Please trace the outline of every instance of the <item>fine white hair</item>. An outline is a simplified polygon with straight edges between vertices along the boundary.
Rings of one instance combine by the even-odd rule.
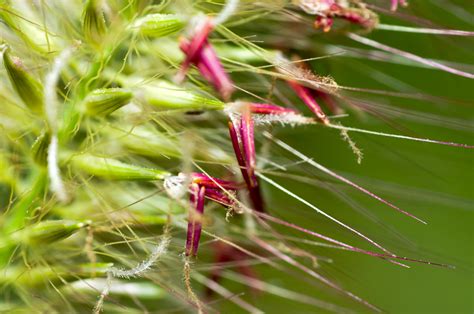
[[[48,150],[48,156],[47,161],[48,169],[48,173],[50,180],[50,188],[60,201],[65,202],[69,199],[68,198],[61,175],[58,163],[58,139],[57,135],[58,129],[58,124],[57,120],[58,116],[58,102],[56,94],[56,86],[62,69],[66,64],[74,49],[70,47],[62,51],[54,61],[52,69],[45,77],[44,92],[44,101],[46,117],[51,131],[51,141]]]

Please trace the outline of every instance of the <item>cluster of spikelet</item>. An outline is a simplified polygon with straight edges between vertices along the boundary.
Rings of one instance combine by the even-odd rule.
[[[240,26],[260,28],[259,20],[275,14],[287,26],[306,27],[305,32],[348,32],[352,39],[364,43],[365,38],[359,35],[378,27],[378,16],[360,0],[234,1],[215,3],[211,1],[86,0],[22,1],[11,0],[0,3],[2,69],[1,73],[0,144],[0,194],[2,203],[0,239],[0,311],[76,312],[171,311],[213,312],[213,298],[216,294],[250,312],[259,312],[257,308],[220,284],[225,262],[233,265],[253,290],[286,294],[259,279],[247,259],[278,268],[275,258],[288,263],[318,281],[374,311],[376,307],[319,274],[315,268],[299,262],[297,258],[313,256],[292,246],[272,228],[274,224],[299,230],[339,248],[388,260],[402,267],[409,258],[397,256],[357,230],[315,208],[320,213],[372,245],[375,251],[358,248],[269,215],[261,180],[286,191],[261,171],[266,160],[257,154],[256,140],[270,142],[313,165],[326,174],[417,220],[423,221],[370,191],[308,158],[267,132],[273,127],[325,127],[338,130],[360,162],[363,154],[347,133],[351,131],[471,148],[467,145],[344,127],[336,118],[345,112],[359,114],[360,110],[345,101],[336,82],[330,77],[318,75],[302,57],[305,47],[290,50],[277,40],[279,29],[272,29],[265,44],[237,35]],[[210,272],[199,272],[198,248],[204,233],[207,240],[203,254],[215,256]],[[330,303],[297,294],[294,300],[335,312],[350,311]],[[263,238],[263,231],[275,234],[273,242]],[[393,11],[406,2],[395,0],[391,2]],[[283,102],[273,101],[268,91],[277,95]],[[314,22],[309,24],[299,21],[310,17]]]

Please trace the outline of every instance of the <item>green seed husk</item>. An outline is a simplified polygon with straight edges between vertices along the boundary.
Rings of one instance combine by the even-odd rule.
[[[13,233],[10,238],[13,242],[29,245],[47,245],[66,239],[81,229],[87,226],[89,223],[65,220],[52,220],[38,223],[30,226],[20,231]]]
[[[7,208],[10,203],[11,199],[15,198],[15,189],[16,183],[12,164],[4,154],[0,151],[0,208]],[[2,220],[0,217],[0,225]]]
[[[47,172],[43,169],[35,169],[31,175],[31,181],[28,186],[31,187],[22,193],[20,198],[14,203],[6,218],[4,227],[2,231],[6,233],[13,232],[25,226],[25,223],[32,213],[34,208],[40,204],[47,186]]]
[[[244,64],[262,64],[266,63],[270,60],[273,60],[278,52],[275,50],[263,50],[265,49],[258,50],[247,47],[218,43],[212,45],[220,59],[227,59]],[[185,56],[179,47],[179,43],[177,41],[170,38],[163,38],[154,41],[150,44],[150,43],[138,45],[139,49],[145,53],[158,53],[162,56],[171,61],[178,63],[182,62]]]
[[[115,159],[95,156],[87,154],[82,155],[77,155],[72,158],[72,165],[91,175],[102,177],[107,179],[118,180],[143,181],[161,180],[170,175],[169,172],[159,169],[146,168],[144,167],[128,164]]]
[[[42,166],[46,166],[47,162],[48,148],[51,138],[49,133],[44,131],[37,137],[31,148],[31,151],[33,159],[37,164]]]
[[[87,1],[84,7],[83,16],[82,26],[84,35],[87,41],[96,44],[100,44],[107,30],[105,19],[101,6],[101,0],[87,0]]]
[[[203,96],[190,90],[175,85],[165,81],[155,81],[144,86],[145,98],[148,103],[160,109],[167,109],[196,110],[221,110],[225,108],[225,103],[216,99]]]
[[[133,297],[148,300],[155,300],[167,296],[167,293],[161,288],[151,283],[145,282],[129,282],[121,280],[113,280],[110,291],[110,295],[116,296]],[[106,279],[99,278],[95,279],[83,280],[73,282],[66,287],[67,291],[74,294],[81,293],[97,294],[97,291],[102,291],[106,284]]]
[[[182,29],[184,25],[183,21],[177,15],[169,14],[149,14],[137,20],[131,27],[133,29],[139,32],[140,34],[151,37],[162,37],[176,32]]]
[[[41,84],[27,71],[19,58],[11,55],[8,48],[3,53],[3,62],[10,81],[14,89],[27,107],[36,112],[41,112],[43,105],[43,89]]]
[[[139,155],[156,158],[168,158],[172,157],[177,158],[181,158],[183,153],[179,141],[152,128],[142,126],[123,128],[124,129],[114,128],[104,129],[104,133],[121,144],[125,148],[129,151]],[[232,158],[217,146],[204,141],[198,143],[200,149],[195,152],[197,160],[220,162],[221,163],[232,163]]]
[[[89,278],[92,276],[101,276],[105,275],[107,271],[113,264],[111,263],[89,263],[87,264],[82,264],[65,267],[37,266],[31,269],[28,269],[24,267],[9,267],[5,269],[0,277],[0,283],[12,283],[19,287],[37,288],[48,283],[54,283],[58,285],[61,285],[65,283],[64,281],[70,281],[78,278]]]
[[[106,116],[112,113],[125,105],[129,103],[133,96],[131,92],[125,89],[119,88],[107,88],[105,89],[98,89],[93,91],[86,97],[85,102],[86,114],[93,116]]]

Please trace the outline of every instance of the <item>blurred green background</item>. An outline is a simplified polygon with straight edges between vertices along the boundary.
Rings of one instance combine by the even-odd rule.
[[[474,155],[472,150],[351,133],[351,137],[364,152],[365,158],[360,166],[337,131],[316,127],[298,128],[273,128],[273,134],[309,157],[360,184],[428,222],[423,225],[366,196],[352,188],[337,182],[307,164],[288,168],[289,173],[329,182],[332,191],[314,184],[297,182],[283,173],[268,176],[335,217],[363,232],[399,255],[454,265],[454,269],[408,262],[412,269],[406,269],[376,258],[306,245],[299,246],[317,255],[331,258],[333,263],[321,262],[320,272],[346,288],[390,313],[472,313],[474,309],[474,237]],[[345,93],[349,100],[371,102],[373,110],[381,117],[366,115],[348,117],[338,120],[344,125],[434,139],[474,144],[474,87],[472,80],[421,66],[368,60],[366,56],[354,57],[347,53],[313,61],[311,65],[320,74],[331,75],[339,85],[405,93],[425,99],[412,99],[405,97],[392,97],[362,92]],[[383,43],[428,58],[453,62],[452,66],[473,73],[473,59],[474,40],[470,37],[455,37],[382,31],[374,31],[368,37]],[[298,201],[264,183],[266,195],[271,195],[270,213],[304,227],[365,248],[371,248],[367,244]],[[474,7],[470,1],[411,1],[410,6],[400,12],[432,21],[427,27],[474,30]],[[277,273],[266,265],[258,268],[261,277],[271,283],[352,308],[362,312],[367,310],[319,285],[308,284],[299,277]],[[322,34],[314,31],[313,44],[304,58],[322,56],[330,44],[356,48],[370,49],[349,40],[342,34]],[[275,297],[262,297],[253,297],[256,307],[271,313],[288,312],[289,300]],[[270,156],[279,156],[283,164],[297,160],[293,156],[272,144]],[[415,25],[407,21],[381,14],[381,24]],[[291,302],[292,313],[312,313],[316,310],[309,306]],[[276,228],[301,239],[308,237],[285,228]],[[296,42],[301,34],[285,34],[290,42]],[[243,291],[241,286],[234,286],[233,292]],[[231,307],[223,312],[241,311]],[[362,211],[368,212],[373,219],[368,218]],[[247,34],[253,33],[248,25]],[[341,199],[341,192],[348,202]]]

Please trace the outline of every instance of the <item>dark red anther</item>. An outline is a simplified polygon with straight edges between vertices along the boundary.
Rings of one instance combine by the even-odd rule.
[[[329,32],[334,22],[334,21],[333,17],[327,16],[318,16],[315,21],[314,23],[314,27],[317,29],[321,28],[325,32]]]
[[[294,114],[298,114],[300,113],[296,110],[279,106],[271,104],[261,103],[248,103],[251,112],[255,114],[270,115],[275,115]]]
[[[230,196],[232,196],[231,192],[226,193],[225,191],[215,189],[207,188],[205,193],[205,197],[208,199],[218,203],[224,206],[229,208],[234,207],[235,203],[235,200]]]
[[[230,122],[229,123],[229,131],[233,147],[240,169],[248,190],[250,199],[253,205],[253,209],[260,212],[264,211],[263,201],[260,190],[258,179],[255,173],[256,161],[256,157],[254,139],[254,122],[251,116],[250,108],[247,107],[242,111],[240,119],[236,119]]]
[[[206,188],[195,183],[191,185],[190,189],[191,191],[190,200],[192,208],[189,212],[188,224],[186,244],[186,256],[196,256],[199,244],[202,228],[202,217],[204,210],[204,197]]]
[[[195,65],[206,80],[208,80],[219,93],[224,100],[229,100],[234,90],[233,84],[229,76],[225,71],[214,49],[209,43],[207,38],[213,27],[211,19],[207,19],[203,25],[196,31],[196,35],[190,40],[183,38],[180,39],[180,49],[185,53],[186,57],[177,76],[177,81],[181,82],[184,78],[191,64]]]
[[[296,93],[299,97],[306,105],[316,116],[319,120],[321,122],[325,124],[329,124],[329,120],[323,111],[313,95],[312,90],[294,81],[289,80],[288,83]]]

